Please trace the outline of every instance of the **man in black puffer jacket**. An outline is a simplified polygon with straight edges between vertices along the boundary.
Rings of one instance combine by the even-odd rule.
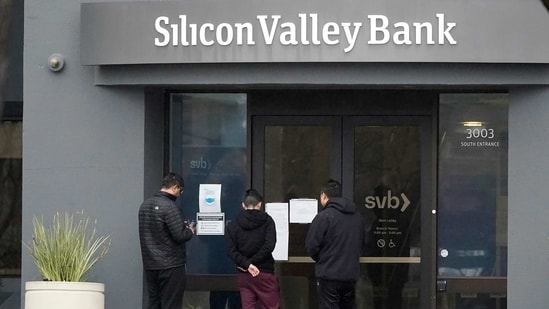
[[[360,273],[360,263],[359,259],[366,247],[366,231],[363,219],[353,202],[342,197],[341,184],[334,180],[330,180],[321,188],[320,201],[323,208],[315,217],[310,226],[304,243],[308,253],[315,262],[315,274],[317,281],[318,300],[320,309],[336,308],[345,309],[355,308],[355,285]]]
[[[238,284],[241,296],[243,309],[255,309],[258,300],[263,309],[280,309],[280,296],[278,280],[274,273],[274,260],[272,253],[276,244],[276,230],[274,220],[265,212],[261,210],[262,198],[256,190],[247,190],[242,203],[243,210],[236,219],[228,225],[228,255],[234,262],[239,270],[238,279]]]
[[[180,211],[174,201],[182,194],[184,185],[182,177],[175,173],[170,173],[163,179],[161,189],[154,196],[144,201],[139,210],[139,232],[143,264],[146,279],[149,298],[147,309],[181,309],[186,279],[186,248],[185,243],[191,239],[194,234],[194,229],[189,227],[185,224]]]

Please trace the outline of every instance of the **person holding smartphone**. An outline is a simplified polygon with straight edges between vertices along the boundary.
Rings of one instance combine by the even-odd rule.
[[[180,210],[174,201],[183,193],[184,182],[181,176],[175,173],[169,173],[162,181],[161,189],[153,196],[143,202],[139,210],[139,233],[142,257],[148,294],[148,300],[147,309],[182,309],[183,298],[186,281],[186,248],[185,243],[194,236],[194,227],[190,227],[185,223]]]

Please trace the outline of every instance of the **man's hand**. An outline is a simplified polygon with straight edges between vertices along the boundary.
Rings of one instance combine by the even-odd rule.
[[[248,272],[254,277],[257,277],[255,276],[259,275],[260,271],[255,265],[251,264],[250,264],[248,268]]]

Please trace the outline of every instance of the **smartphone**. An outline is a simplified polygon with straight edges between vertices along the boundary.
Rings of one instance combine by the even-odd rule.
[[[188,228],[192,228],[194,229],[196,225],[196,222],[193,220],[191,220],[188,225],[190,227]]]

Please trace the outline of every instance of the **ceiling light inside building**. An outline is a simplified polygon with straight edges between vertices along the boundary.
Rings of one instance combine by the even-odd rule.
[[[463,126],[468,127],[482,127],[484,123],[479,121],[465,121],[467,122],[462,122]]]

